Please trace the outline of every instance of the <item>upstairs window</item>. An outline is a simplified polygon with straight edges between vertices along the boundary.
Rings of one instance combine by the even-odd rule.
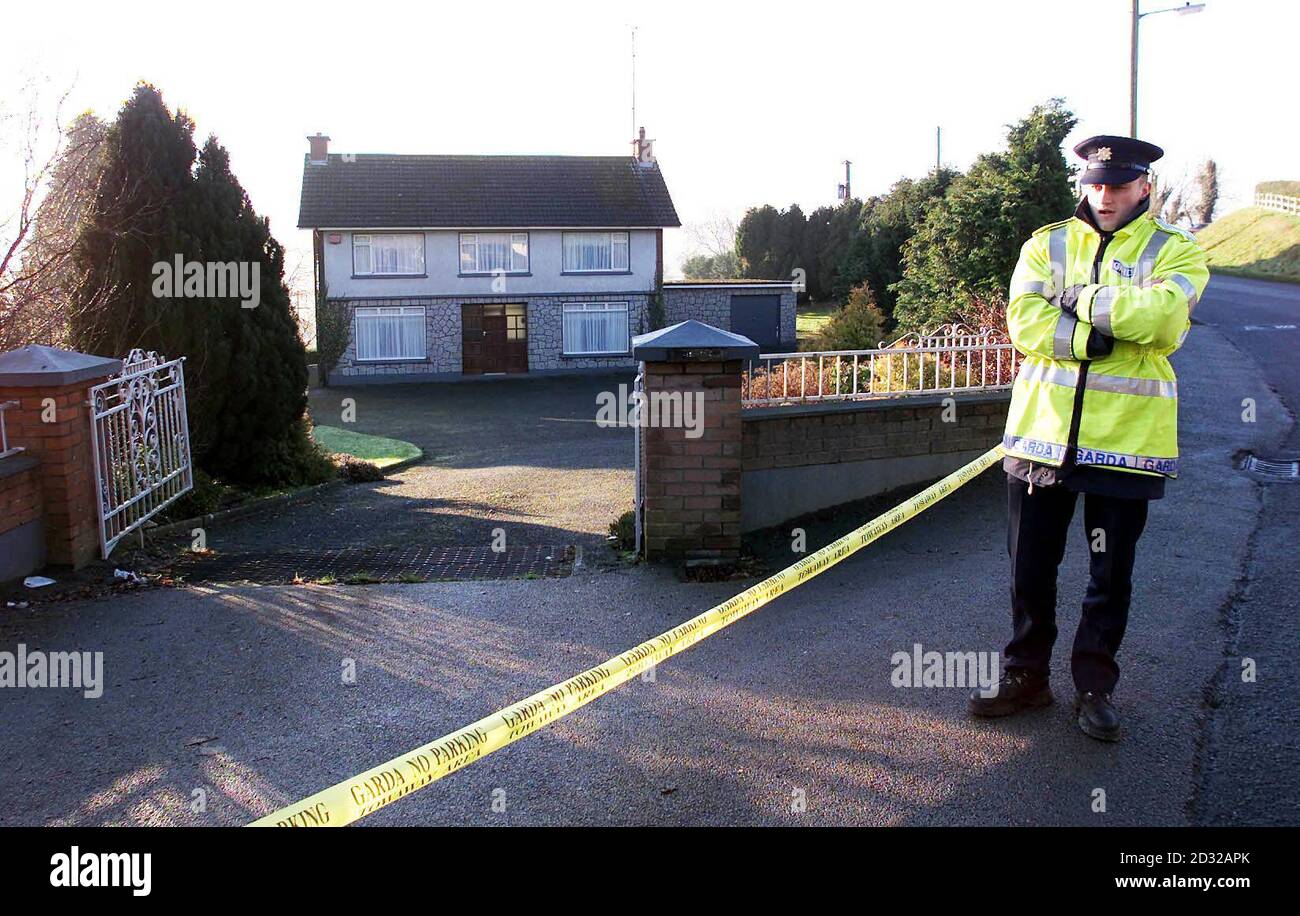
[[[527,233],[461,233],[460,238],[460,273],[465,274],[505,272],[509,273],[526,273],[529,269],[529,237]]]
[[[424,275],[425,268],[424,235],[420,233],[385,233],[381,234],[356,234],[352,235],[353,249],[353,273],[358,276],[411,275]]]
[[[563,271],[568,272],[629,272],[629,233],[625,232],[565,232],[563,236]]]

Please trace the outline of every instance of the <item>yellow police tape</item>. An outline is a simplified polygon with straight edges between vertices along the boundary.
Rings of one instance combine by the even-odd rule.
[[[570,713],[657,664],[700,641],[833,566],[954,491],[990,467],[1003,452],[1000,444],[900,505],[717,606],[680,625],[566,681],[546,689],[459,730],[256,820],[250,826],[345,826],[513,742]]]

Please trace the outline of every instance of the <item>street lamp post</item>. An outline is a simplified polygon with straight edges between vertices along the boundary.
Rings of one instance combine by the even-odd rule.
[[[1141,19],[1147,16],[1168,12],[1176,12],[1182,15],[1198,13],[1205,9],[1206,3],[1187,3],[1180,7],[1172,7],[1143,13],[1139,11],[1140,0],[1132,0],[1131,37],[1130,121],[1130,136],[1137,138],[1138,74],[1139,23]]]

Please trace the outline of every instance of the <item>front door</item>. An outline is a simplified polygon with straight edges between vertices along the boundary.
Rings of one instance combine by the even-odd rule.
[[[462,373],[467,374],[488,374],[521,373],[528,371],[526,306],[522,304],[462,304]]]

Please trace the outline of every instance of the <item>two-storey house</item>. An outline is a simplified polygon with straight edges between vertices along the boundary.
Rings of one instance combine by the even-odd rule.
[[[767,351],[795,348],[795,288],[790,280],[663,281],[663,229],[681,226],[662,174],[641,131],[630,157],[330,154],[325,135],[312,136],[304,165],[299,227],[312,230],[317,285],[347,330],[346,350],[334,366],[320,368],[332,380],[351,383],[450,379],[491,374],[595,371],[631,366],[630,337],[690,317],[750,336]]]
[[[345,353],[334,367],[322,367],[334,380],[351,382],[438,379],[498,373],[551,372],[631,366],[630,338],[649,329],[651,298],[662,289],[664,228],[681,225],[659,167],[648,157],[329,154],[327,137],[316,135],[304,164],[299,226],[313,230],[316,276],[332,306],[345,309],[350,335]]]

